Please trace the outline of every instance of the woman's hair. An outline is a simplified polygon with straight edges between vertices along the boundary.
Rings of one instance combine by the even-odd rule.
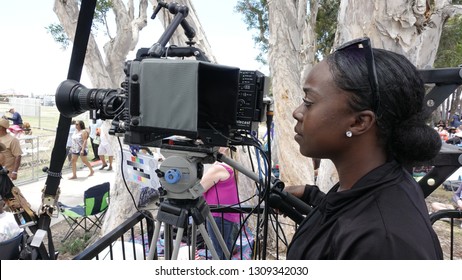
[[[405,57],[399,54],[381,49],[373,49],[379,87],[379,105],[376,113],[379,138],[383,143],[389,156],[404,164],[410,164],[420,162],[434,158],[438,153],[441,147],[441,140],[435,130],[426,124],[424,102],[425,90],[423,81],[415,66]],[[372,99],[369,81],[367,64],[363,48],[353,48],[335,52],[326,58],[336,86],[353,94],[350,103],[351,108],[356,111],[366,110],[372,108]]]
[[[81,130],[84,130],[85,128],[85,124],[82,120],[78,120],[77,123],[78,123]]]

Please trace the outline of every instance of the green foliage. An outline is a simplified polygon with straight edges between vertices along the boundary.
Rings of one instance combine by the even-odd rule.
[[[268,0],[239,0],[235,7],[235,11],[242,14],[244,23],[246,23],[248,30],[254,30],[257,32],[253,37],[255,44],[259,49],[260,53],[256,60],[266,65],[266,57],[269,45],[269,37]],[[337,24],[337,16],[340,3],[340,0],[320,0],[316,22],[317,46],[317,52],[316,50],[317,59],[329,53],[334,41]]]
[[[448,19],[448,20],[443,28],[442,34],[440,40],[439,46],[434,65],[436,68],[445,67],[456,67],[462,64],[462,17],[461,15]]]
[[[319,4],[315,29],[317,36],[317,44],[316,59],[320,59],[325,56],[329,54],[334,43],[335,35],[337,27],[337,17],[340,4],[340,0],[323,0],[319,2]]]
[[[259,48],[260,52],[256,60],[263,64],[267,64],[266,58],[265,58],[268,51],[269,43],[269,32],[268,5],[266,0],[239,0],[235,7],[235,11],[242,14],[244,16],[243,20],[247,25],[247,30],[254,30],[257,32],[253,36],[254,44]]]
[[[105,35],[110,37],[109,30],[107,22],[107,15],[109,11],[111,11],[113,5],[111,0],[98,0],[96,4],[95,12],[92,27],[93,31],[99,30],[99,25],[103,25],[106,29]],[[61,24],[51,24],[44,28],[48,31],[48,33],[53,37],[54,41],[61,45],[62,49],[67,49],[70,43],[70,40]]]
[[[98,0],[96,4],[95,12],[92,26],[93,30],[99,30],[99,26],[98,24],[105,26],[106,30],[105,35],[111,37],[109,33],[109,30],[107,22],[107,16],[109,11],[111,11],[113,5],[111,0]]]
[[[63,49],[67,49],[68,45],[69,47],[70,40],[66,33],[65,32],[63,27],[59,24],[50,24],[49,26],[45,27],[45,28],[49,34],[51,34],[54,40],[61,45]]]
[[[62,254],[68,253],[72,255],[75,255],[83,251],[86,247],[92,235],[88,234],[84,234],[82,237],[70,238],[68,239],[61,245],[60,250]]]

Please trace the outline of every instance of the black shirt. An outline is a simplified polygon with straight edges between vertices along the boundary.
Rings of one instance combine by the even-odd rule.
[[[437,237],[431,225],[422,191],[417,183],[407,171],[393,160],[375,169],[359,180],[350,190],[337,192],[339,185],[335,185],[327,194],[322,193],[316,186],[307,187],[304,197],[304,201],[316,208],[304,219],[294,236],[287,253],[287,259],[443,259],[442,251]]]

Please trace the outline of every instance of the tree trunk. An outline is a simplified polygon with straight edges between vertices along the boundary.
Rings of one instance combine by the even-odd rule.
[[[140,0],[138,9],[139,13],[135,17],[134,10],[134,0],[128,1],[126,6],[122,0],[113,0],[112,2],[116,20],[117,35],[112,38],[105,44],[104,49],[105,59],[98,48],[93,34],[90,35],[84,66],[92,83],[92,87],[103,88],[118,88],[125,77],[123,70],[125,60],[128,52],[134,49],[138,42],[138,34],[147,24],[147,0]],[[116,176],[115,183],[111,187],[111,201],[101,233],[103,235],[127,219],[136,210],[131,197],[125,186],[120,172],[119,163],[120,157],[118,156],[119,146],[116,137],[111,137],[112,145],[115,152],[114,163],[114,170],[116,170]],[[79,11],[78,0],[73,1],[55,0],[54,11],[69,38],[74,42],[75,32]],[[136,187],[130,187],[136,200],[140,193]],[[110,121],[106,121],[103,125],[103,129],[109,129]]]
[[[314,182],[313,162],[300,154],[298,145],[294,140],[294,127],[295,121],[292,116],[293,110],[301,103],[300,101],[304,94],[301,87],[302,76],[305,70],[309,70],[314,60],[315,38],[313,25],[315,21],[317,9],[317,1],[310,1],[311,16],[310,21],[306,20],[307,1],[269,1],[269,28],[270,32],[268,61],[270,66],[272,90],[274,99],[275,141],[285,144],[276,150],[280,168],[281,178],[287,185],[310,183]]]
[[[314,183],[314,172],[312,160],[301,155],[298,144],[294,141],[294,127],[295,121],[292,116],[292,112],[300,104],[300,100],[304,95],[302,88],[303,77],[309,70],[314,62],[315,40],[315,32],[314,27],[317,11],[317,1],[310,1],[310,14],[307,18],[307,1],[268,1],[269,9],[269,32],[270,30],[268,59],[271,75],[271,88],[274,100],[275,139],[273,143],[279,143],[273,151],[277,160],[274,164],[279,164],[281,180],[287,185]],[[284,231],[289,241],[294,231],[292,220],[282,218],[281,217]],[[274,234],[270,234],[269,247],[275,248],[276,239]],[[280,250],[284,249],[281,244]]]

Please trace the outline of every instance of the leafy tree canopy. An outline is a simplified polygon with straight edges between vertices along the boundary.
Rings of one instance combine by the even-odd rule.
[[[103,25],[106,29],[105,34],[110,37],[109,28],[108,29],[107,18],[108,12],[112,9],[112,5],[113,5],[111,0],[98,0],[96,3],[95,13],[94,16],[92,29],[96,32],[99,28],[99,25]],[[47,31],[53,38],[57,43],[61,45],[64,50],[70,45],[70,39],[65,32],[61,24],[51,24],[44,28],[47,30]],[[80,4],[81,0],[79,0]]]
[[[445,67],[456,67],[462,64],[462,17],[461,15],[448,19],[443,29],[434,66],[438,68]]]
[[[260,55],[256,58],[260,63],[267,64],[266,57],[268,50],[269,39],[268,10],[268,0],[239,0],[235,7],[235,11],[243,15],[243,20],[247,25],[247,29],[256,31],[253,37],[256,46],[260,49]],[[319,3],[318,12],[316,20],[317,48],[316,54],[318,59],[319,59],[331,52],[330,51],[334,41],[337,24],[337,15],[340,4],[340,0],[321,0]]]

